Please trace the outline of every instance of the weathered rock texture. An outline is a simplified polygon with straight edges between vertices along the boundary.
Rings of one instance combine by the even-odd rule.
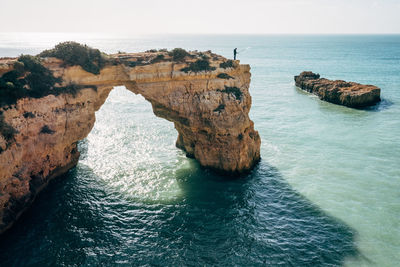
[[[348,82],[340,80],[334,81],[319,77],[321,76],[312,72],[302,72],[299,76],[295,76],[295,82],[297,86],[304,90],[312,93],[318,96],[322,100],[336,104],[342,105],[354,108],[364,107],[373,105],[380,101],[380,88],[372,85],[364,85],[352,82]]]
[[[79,156],[76,143],[88,135],[95,123],[95,113],[105,101],[113,87],[123,85],[135,94],[140,94],[152,103],[154,114],[173,122],[178,132],[177,146],[196,159],[204,166],[227,172],[237,173],[251,169],[260,157],[260,138],[248,115],[251,105],[251,97],[249,93],[250,74],[248,65],[240,65],[237,60],[231,68],[220,68],[219,64],[227,59],[209,52],[206,54],[215,70],[206,72],[182,72],[181,69],[196,60],[195,56],[186,58],[185,62],[179,63],[171,60],[166,53],[162,61],[151,61],[161,52],[153,53],[122,54],[112,55],[115,62],[104,67],[99,75],[88,73],[78,66],[65,66],[61,60],[54,58],[46,58],[43,64],[53,71],[54,75],[63,79],[63,86],[71,84],[80,85],[81,89],[75,94],[50,95],[40,98],[22,98],[14,105],[0,108],[0,113],[3,118],[3,124],[14,128],[16,132],[13,141],[0,135],[0,233],[9,227],[33,200],[35,196],[52,178],[65,172],[77,164]],[[1,74],[11,70],[14,59],[0,60]],[[225,73],[232,77],[223,79],[216,76],[221,73]],[[146,63],[138,66],[126,63],[139,61]]]

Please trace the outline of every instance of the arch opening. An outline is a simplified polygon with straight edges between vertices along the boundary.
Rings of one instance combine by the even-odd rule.
[[[184,152],[174,146],[178,135],[172,123],[153,114],[151,104],[140,95],[136,95],[122,86],[115,86],[111,91],[105,102],[96,113],[96,121],[93,128],[87,137],[79,143],[79,149],[81,153],[79,164],[83,164],[92,169],[106,190],[110,191],[125,198],[145,200],[166,200],[177,197],[180,192],[175,176],[176,171],[189,164]]]

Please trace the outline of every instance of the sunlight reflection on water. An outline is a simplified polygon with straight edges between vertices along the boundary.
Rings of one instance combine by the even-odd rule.
[[[136,95],[122,87],[116,87],[110,94],[104,105],[96,113],[96,123],[93,129],[85,141],[81,142],[80,146],[86,146],[86,157],[78,164],[85,164],[92,169],[106,188],[126,198],[157,200],[175,199],[180,193],[175,177],[176,170],[181,168],[188,164],[184,153],[174,147],[177,134],[172,123],[153,115],[151,105],[141,95]],[[122,116],[112,116],[116,113],[122,113]],[[103,155],[99,159],[98,155]]]

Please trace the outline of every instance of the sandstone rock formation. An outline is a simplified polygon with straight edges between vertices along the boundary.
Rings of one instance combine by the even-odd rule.
[[[173,122],[178,132],[176,145],[198,161],[203,166],[230,173],[238,173],[251,169],[260,157],[260,138],[248,115],[251,105],[251,97],[249,93],[250,69],[249,65],[240,65],[238,61],[233,62],[232,67],[220,66],[226,59],[210,52],[202,53],[193,52],[181,62],[174,61],[166,52],[148,52],[144,53],[109,55],[111,64],[106,64],[97,75],[85,71],[79,66],[67,66],[62,60],[55,58],[43,58],[43,65],[52,71],[56,77],[62,78],[62,82],[59,86],[73,86],[80,89],[71,93],[50,94],[39,98],[22,98],[12,105],[0,107],[0,128],[3,127],[0,133],[0,233],[7,229],[33,200],[36,194],[54,177],[64,173],[77,164],[79,157],[77,142],[85,138],[95,124],[95,113],[105,101],[113,87],[123,85],[132,92],[144,96],[152,105],[155,115]],[[210,71],[181,71],[200,58],[209,58]],[[11,70],[16,59],[0,59],[0,76]],[[6,135],[7,129],[14,132],[12,137]]]
[[[302,89],[318,96],[322,100],[336,104],[342,105],[354,108],[364,107],[373,105],[380,101],[380,88],[372,85],[364,85],[352,82],[347,82],[340,80],[333,81],[319,77],[321,76],[312,72],[302,72],[299,76],[295,76],[295,84]]]

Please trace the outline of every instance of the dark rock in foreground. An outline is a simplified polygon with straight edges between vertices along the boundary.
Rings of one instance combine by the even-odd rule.
[[[346,106],[356,108],[364,107],[373,105],[380,101],[380,88],[372,85],[364,85],[352,82],[348,82],[341,80],[332,81],[324,78],[320,78],[320,75],[306,70],[299,75],[294,77],[296,86],[297,86],[304,90],[312,93],[318,96],[322,100],[332,103]]]

